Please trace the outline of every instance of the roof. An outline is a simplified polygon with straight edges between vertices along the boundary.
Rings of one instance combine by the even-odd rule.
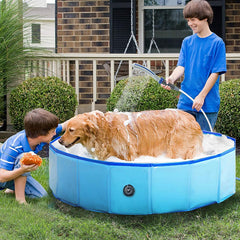
[[[28,11],[26,12],[25,17],[30,17],[39,18],[43,19],[41,18],[47,18],[47,19],[51,18],[55,18],[55,4],[51,4],[49,3],[48,2],[47,7],[30,7]]]

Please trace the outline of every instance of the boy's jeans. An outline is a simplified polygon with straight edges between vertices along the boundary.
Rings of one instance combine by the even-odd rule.
[[[21,176],[26,176],[27,178],[26,184],[25,191],[26,196],[32,198],[41,198],[48,195],[47,194],[46,190],[42,187],[42,185],[35,180],[30,174],[30,172],[28,172],[24,174]],[[14,180],[12,180],[7,182],[1,183],[0,181],[0,190],[7,188],[14,190]],[[24,154],[20,154],[17,158],[15,164],[14,169],[16,169],[20,167],[20,160],[23,155]]]
[[[202,112],[198,112],[186,110],[183,110],[189,113],[194,116],[196,120],[199,124],[202,130],[209,131],[210,131],[210,129],[207,121]],[[213,130],[215,125],[215,124],[217,120],[218,114],[218,112],[212,112],[210,113],[205,113],[207,116],[210,123],[212,127]]]

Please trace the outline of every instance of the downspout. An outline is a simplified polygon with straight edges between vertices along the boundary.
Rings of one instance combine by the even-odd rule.
[[[57,44],[57,19],[58,21],[57,16],[57,0],[55,0],[55,53],[59,52],[57,50],[58,45]]]

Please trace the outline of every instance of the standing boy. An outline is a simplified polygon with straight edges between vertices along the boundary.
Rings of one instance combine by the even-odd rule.
[[[42,150],[43,146],[51,141],[53,137],[59,134],[66,129],[67,122],[62,124],[58,124],[59,120],[57,116],[43,109],[39,108],[31,111],[27,113],[24,119],[24,126],[25,130],[23,130],[12,136],[8,139],[5,142],[1,147],[0,152],[0,189],[4,189],[7,188],[7,192],[15,192],[15,196],[17,201],[22,204],[26,204],[25,194],[30,197],[43,197],[47,195],[47,192],[45,190],[35,179],[31,177],[30,172],[36,170],[38,167],[38,165],[24,165],[19,162],[21,158],[25,152],[31,152],[37,153]]]
[[[209,131],[210,129],[206,120],[202,113],[200,111],[201,107],[206,114],[213,129],[216,122],[220,105],[219,84],[220,75],[226,72],[226,53],[224,41],[210,30],[209,26],[212,22],[213,18],[213,12],[211,7],[207,1],[203,0],[191,0],[185,7],[183,11],[184,18],[187,20],[189,27],[193,30],[193,35],[186,37],[183,41],[177,66],[167,80],[167,83],[173,83],[184,74],[183,82],[181,84],[181,89],[193,98],[195,102],[193,102],[181,93],[177,107],[193,115],[203,130]],[[162,86],[166,89],[170,90],[170,87]]]

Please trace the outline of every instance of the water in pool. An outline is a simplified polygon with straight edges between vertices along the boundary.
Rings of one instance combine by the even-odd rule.
[[[202,153],[194,158],[193,160],[196,159],[207,157],[209,156],[218,154],[223,152],[234,147],[234,142],[225,136],[226,135],[218,136],[210,134],[204,134],[203,137],[203,153]],[[78,143],[79,144],[76,144],[70,148],[66,148],[62,145],[59,144],[57,140],[53,144],[53,146],[62,151],[82,157],[87,158],[94,159],[93,157],[82,144]],[[133,161],[127,163],[158,163],[175,162],[186,161],[180,158],[176,159],[170,159],[164,156],[164,155],[157,156],[159,157],[143,156],[137,158]],[[111,157],[106,160],[108,162],[128,162],[115,157]],[[94,158],[97,160],[99,159]]]

